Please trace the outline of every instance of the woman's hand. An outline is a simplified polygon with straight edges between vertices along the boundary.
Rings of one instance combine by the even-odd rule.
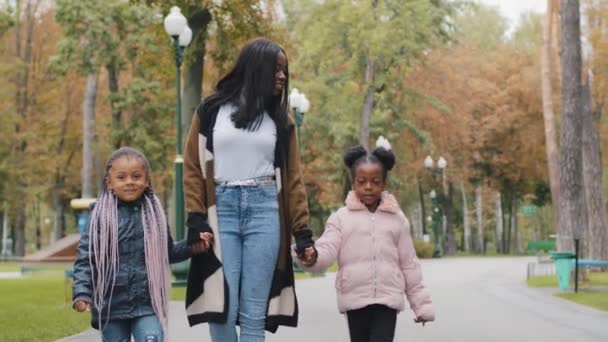
[[[90,304],[84,301],[80,300],[75,303],[73,307],[77,312],[89,312],[90,310]]]
[[[194,254],[199,254],[207,251],[210,249],[214,242],[214,236],[213,234],[208,232],[204,232],[199,234],[200,241],[197,242],[191,246],[191,253]]]

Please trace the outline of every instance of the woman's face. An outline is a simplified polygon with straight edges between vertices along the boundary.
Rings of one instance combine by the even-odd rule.
[[[274,90],[273,95],[277,96],[281,95],[287,78],[286,73],[287,73],[286,69],[287,65],[287,59],[284,53],[280,51],[277,56],[275,71],[275,79]]]

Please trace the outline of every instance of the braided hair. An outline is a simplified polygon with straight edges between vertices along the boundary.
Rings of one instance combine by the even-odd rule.
[[[144,248],[150,296],[153,308],[161,323],[166,337],[168,324],[169,271],[168,248],[168,230],[166,217],[159,200],[153,191],[150,179],[151,169],[148,161],[142,152],[130,147],[122,147],[112,153],[105,165],[105,174],[101,192],[91,213],[89,228],[90,241],[89,246],[89,264],[92,270],[93,304],[99,313],[99,326],[101,331],[102,311],[104,304],[111,302],[117,274],[119,270],[118,233],[118,201],[115,195],[111,192],[106,183],[113,164],[116,160],[123,158],[131,158],[141,161],[144,167],[148,184],[141,198],[141,216],[144,233]],[[107,313],[109,319],[110,309],[108,304]]]

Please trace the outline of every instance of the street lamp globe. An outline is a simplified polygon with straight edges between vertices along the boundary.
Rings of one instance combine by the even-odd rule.
[[[437,166],[441,169],[443,170],[444,169],[447,167],[447,161],[442,157],[440,157],[437,163]]]
[[[431,156],[429,154],[424,160],[424,166],[429,169],[431,169],[433,166],[434,162]]]
[[[305,94],[301,93],[301,101],[299,111],[302,113],[307,113],[310,107],[310,103]]]
[[[183,31],[179,36],[178,40],[179,44],[179,46],[183,48],[187,47],[190,43],[192,39],[192,30],[187,26],[186,25]]]
[[[303,94],[301,94],[297,88],[293,88],[291,92],[290,91],[289,99],[290,107],[295,110],[298,111],[302,105],[303,99]]]
[[[180,8],[174,5],[170,10],[170,12],[164,20],[164,27],[168,35],[172,37],[177,37],[181,35],[187,25],[187,21],[181,12]]]
[[[432,190],[429,194],[432,199],[436,198],[436,194],[437,195],[435,190]]]

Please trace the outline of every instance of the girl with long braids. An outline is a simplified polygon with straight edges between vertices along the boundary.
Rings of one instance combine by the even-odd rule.
[[[150,164],[142,153],[130,147],[123,147],[113,152],[106,164],[104,181],[101,192],[91,212],[88,229],[80,238],[74,269],[73,296],[73,308],[79,312],[91,311],[91,326],[100,330],[103,341],[129,341],[132,335],[136,342],[163,342],[163,336],[167,336],[170,263],[180,262],[195,254],[205,252],[213,242],[209,234],[202,234],[189,245],[185,240],[174,243],[170,235],[165,215],[160,202],[152,189]]]
[[[351,342],[389,342],[394,340],[397,313],[405,308],[406,296],[415,315],[414,322],[423,324],[434,320],[434,311],[430,297],[423,283],[422,273],[411,238],[409,223],[394,196],[385,190],[388,172],[395,165],[395,157],[387,140],[381,137],[377,141],[375,150],[370,153],[361,146],[352,147],[344,156],[344,162],[350,171],[352,182],[352,189],[347,196],[345,205],[329,217],[323,235],[310,247],[306,248],[303,256],[295,261],[307,271],[322,271],[337,260],[339,270],[336,276],[336,287],[339,311],[346,314]]]

